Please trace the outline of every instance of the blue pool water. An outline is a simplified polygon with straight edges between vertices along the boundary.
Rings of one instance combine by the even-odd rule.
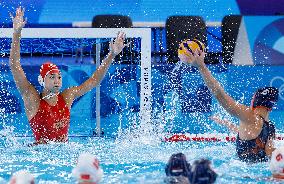
[[[183,152],[190,163],[199,158],[206,158],[212,161],[213,167],[219,175],[216,183],[224,184],[233,183],[269,183],[264,179],[271,176],[267,163],[247,164],[240,161],[236,158],[234,142],[179,142],[175,143],[163,142],[164,138],[177,133],[186,133],[192,135],[205,136],[209,134],[223,137],[229,135],[229,130],[211,121],[208,116],[217,114],[222,118],[226,118],[237,124],[237,120],[226,113],[209,91],[198,72],[195,68],[182,66],[174,71],[175,65],[170,65],[160,61],[152,62],[152,122],[148,124],[139,123],[140,97],[140,55],[139,44],[133,44],[130,57],[114,63],[110,68],[101,85],[101,126],[105,136],[100,138],[92,136],[96,123],[95,90],[76,100],[72,106],[69,142],[65,144],[59,143],[30,147],[26,146],[34,141],[30,127],[26,118],[22,100],[17,90],[7,63],[11,39],[1,38],[0,80],[0,184],[8,182],[12,174],[21,169],[25,169],[31,172],[36,178],[36,183],[44,184],[59,183],[70,184],[75,182],[71,174],[72,169],[76,165],[78,156],[85,151],[98,156],[104,172],[103,184],[121,183],[162,184],[165,176],[164,168],[170,156],[174,153]],[[170,0],[157,1],[145,0],[134,0],[118,1],[114,0],[100,1],[86,0],[82,1],[74,0],[24,0],[20,1],[0,1],[1,11],[0,22],[6,27],[11,27],[9,15],[20,4],[26,7],[26,15],[29,21],[27,27],[40,26],[51,23],[55,26],[72,27],[71,23],[75,21],[91,21],[96,14],[121,14],[130,16],[134,22],[165,22],[169,15],[199,15],[207,22],[220,22],[225,15],[240,14],[241,8],[236,0],[205,0],[201,1],[191,0],[174,1]],[[66,39],[64,43],[59,39],[35,39],[31,41],[23,39],[21,45],[21,52],[24,56],[21,62],[29,80],[39,91],[41,87],[38,83],[39,65],[48,58],[60,66],[64,80],[62,89],[80,84],[95,71],[93,47],[95,40],[91,39]],[[283,136],[284,118],[284,66],[237,66],[217,64],[208,67],[230,95],[239,102],[249,105],[253,92],[259,87],[272,85],[278,87],[280,91],[280,99],[270,118],[275,124],[278,134]],[[207,27],[208,52],[221,53],[221,27]],[[166,29],[156,28],[152,30],[152,37],[157,39],[152,41],[152,53],[166,53]],[[261,41],[265,38],[274,46],[275,34],[262,35],[266,25],[256,30],[251,28],[246,23],[248,35],[251,33]],[[84,48],[84,65],[75,61],[74,56],[78,54],[78,48]],[[283,141],[276,140],[276,146],[283,145]],[[250,44],[258,43],[249,37]],[[270,60],[264,63],[270,64]],[[132,61],[134,57],[137,61]]]
[[[237,120],[229,116],[224,110],[207,91],[198,72],[192,68],[184,68],[178,71],[178,75],[172,73],[174,65],[158,65],[152,67],[153,110],[152,123],[147,125],[140,125],[138,120],[139,94],[139,67],[128,65],[112,65],[100,89],[105,93],[104,100],[111,103],[102,104],[105,108],[105,114],[102,118],[102,126],[106,134],[104,138],[89,137],[91,131],[95,124],[95,118],[92,113],[95,109],[93,105],[94,90],[75,103],[71,111],[70,141],[66,144],[55,144],[30,147],[23,146],[34,141],[23,110],[22,102],[13,82],[7,66],[1,68],[1,100],[0,105],[5,105],[8,100],[10,106],[1,106],[0,153],[0,182],[8,181],[12,173],[21,169],[26,169],[35,175],[37,183],[74,183],[71,172],[77,161],[79,154],[83,152],[89,152],[95,154],[100,160],[105,173],[102,183],[162,183],[165,176],[164,168],[171,154],[183,151],[191,163],[197,158],[207,158],[212,160],[213,167],[219,175],[216,183],[267,183],[262,179],[271,175],[267,163],[262,163],[249,165],[239,161],[236,156],[234,143],[224,142],[190,142],[168,143],[161,141],[167,136],[177,133],[203,134],[208,133],[229,133],[227,129],[209,120],[208,116],[218,113],[222,116],[236,123]],[[222,84],[228,93],[240,102],[249,105],[251,97],[257,87],[262,86],[273,85],[280,88],[283,97],[283,66],[230,66],[214,65],[209,67],[213,74]],[[64,78],[64,87],[79,83],[95,69],[93,65],[76,66],[62,66]],[[275,122],[278,133],[283,133],[284,112],[283,100],[281,96],[276,108],[271,114],[271,120]],[[29,72],[28,78],[36,85],[38,66],[25,66],[24,70]],[[281,145],[284,141],[277,141],[276,145]],[[116,104],[113,109],[109,108],[112,104]],[[18,103],[21,108],[16,109]],[[173,82],[177,85],[169,84]],[[108,79],[117,79],[113,81]]]
[[[11,174],[20,169],[26,169],[33,173],[36,178],[36,183],[76,183],[71,175],[71,171],[76,164],[78,155],[83,152],[89,152],[95,154],[100,160],[104,173],[103,184],[116,183],[147,183],[151,184],[156,183],[162,183],[165,176],[164,168],[171,154],[178,152],[183,152],[187,157],[190,162],[198,158],[209,158],[212,162],[215,169],[219,176],[216,183],[265,183],[264,177],[271,176],[266,163],[252,164],[246,164],[238,160],[234,153],[235,146],[230,143],[192,143],[188,142],[172,143],[167,143],[156,141],[146,143],[141,139],[121,140],[117,140],[101,138],[72,138],[68,144],[60,144],[44,145],[33,147],[26,147],[21,145],[26,142],[33,140],[27,139],[18,139],[16,143],[7,147],[1,146],[0,149],[1,156],[0,161],[0,174],[2,183],[10,178]]]

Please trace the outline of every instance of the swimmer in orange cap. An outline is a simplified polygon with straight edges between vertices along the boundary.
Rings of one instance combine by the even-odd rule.
[[[100,83],[111,64],[116,55],[120,53],[127,44],[124,44],[125,36],[123,32],[118,33],[116,39],[109,44],[110,50],[107,56],[91,77],[82,84],[78,86],[72,87],[60,92],[62,85],[62,78],[60,70],[56,65],[49,62],[43,64],[40,69],[39,82],[43,87],[43,90],[40,94],[31,83],[27,79],[20,62],[20,47],[21,31],[28,20],[24,20],[24,10],[20,6],[16,11],[16,16],[11,16],[13,23],[13,30],[14,30],[11,47],[9,63],[17,87],[23,99],[26,113],[36,141],[36,144],[43,143],[50,141],[64,142],[68,140],[68,132],[70,121],[70,112],[71,106],[74,100],[90,91]]]
[[[277,102],[278,98],[278,89],[271,87],[266,87],[258,89],[255,93],[252,99],[251,106],[247,106],[239,103],[227,94],[219,82],[213,77],[211,73],[205,65],[204,60],[205,52],[198,50],[195,54],[188,53],[188,56],[185,56],[188,64],[197,67],[201,74],[203,79],[208,87],[225,110],[233,116],[237,117],[240,121],[238,129],[238,134],[236,142],[236,149],[238,157],[243,161],[248,162],[256,162],[267,161],[271,155],[274,149],[273,142],[275,138],[275,128],[272,122],[269,121],[269,114],[272,109],[273,105]]]

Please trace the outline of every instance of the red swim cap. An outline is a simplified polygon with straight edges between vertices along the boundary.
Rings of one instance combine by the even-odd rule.
[[[45,62],[47,63],[42,64],[40,68],[40,75],[38,76],[38,80],[40,84],[40,85],[44,86],[44,79],[48,73],[49,74],[60,73],[60,71],[57,66],[57,65],[54,64],[50,62]]]
[[[52,73],[60,73],[60,71],[57,66],[57,65],[54,64],[50,62],[45,62],[47,63],[42,64],[40,70],[40,75],[42,76],[43,80],[47,74]]]

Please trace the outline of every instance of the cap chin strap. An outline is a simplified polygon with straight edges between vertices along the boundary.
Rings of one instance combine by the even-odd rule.
[[[59,94],[60,93],[54,93],[53,92],[49,93],[49,94],[42,97],[42,99],[49,99]]]

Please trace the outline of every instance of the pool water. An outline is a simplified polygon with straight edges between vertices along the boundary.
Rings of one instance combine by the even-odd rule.
[[[0,153],[1,153],[0,162],[0,183],[4,183],[8,181],[12,173],[22,169],[26,169],[32,173],[36,178],[36,183],[76,183],[71,174],[73,168],[76,164],[79,154],[83,152],[88,152],[96,155],[99,159],[104,172],[104,177],[101,183],[105,184],[114,183],[150,183],[148,184],[163,183],[165,177],[164,168],[168,160],[172,153],[183,152],[190,163],[199,158],[207,158],[211,160],[214,168],[218,174],[217,183],[267,183],[263,178],[271,176],[267,163],[250,164],[246,164],[238,160],[235,154],[235,148],[234,143],[222,142],[209,143],[199,142],[181,142],[173,143],[158,141],[158,139],[138,138],[133,137],[129,139],[123,138],[112,139],[102,138],[70,138],[70,142],[65,144],[59,143],[30,147],[24,146],[29,142],[33,142],[32,138],[18,138],[8,145],[8,140],[1,142]]]
[[[91,101],[93,93],[91,93],[73,107],[70,129],[70,143],[43,145],[31,147],[25,146],[34,141],[24,112],[7,115],[0,110],[1,127],[0,132],[0,183],[6,183],[14,172],[24,168],[36,176],[36,183],[76,183],[71,174],[73,168],[76,164],[79,154],[86,152],[96,155],[100,161],[105,174],[101,184],[118,183],[141,183],[158,184],[163,183],[165,175],[164,168],[170,156],[174,153],[181,152],[186,155],[190,163],[199,158],[206,158],[211,160],[214,168],[219,176],[216,183],[270,183],[264,179],[271,175],[267,163],[247,164],[240,161],[236,156],[234,143],[226,142],[183,142],[171,143],[162,141],[165,135],[177,133],[190,133],[194,134],[205,133],[228,133],[227,129],[209,120],[209,116],[217,114],[234,122],[238,121],[229,116],[214,98],[209,109],[205,106],[195,103],[191,91],[196,92],[204,86],[200,75],[194,71],[189,70],[181,75],[178,81],[184,85],[176,92],[168,87],[165,83],[170,81],[164,74],[164,68],[153,67],[153,111],[151,124],[139,124],[137,112],[132,112],[127,104],[119,112],[106,114],[102,126],[107,136],[103,138],[87,137],[95,124],[90,114],[90,109],[95,112],[95,108],[86,102]],[[272,111],[270,119],[274,122],[278,133],[282,133],[284,115],[283,82],[275,80],[282,76],[284,68],[279,66],[269,67],[258,66],[252,67],[231,66],[226,69],[216,66],[210,66],[211,71],[224,86],[225,90],[239,102],[249,105],[253,92],[260,86],[276,85],[281,91],[281,97],[277,105],[276,110]],[[131,97],[136,96],[131,107],[135,107],[139,101],[138,93],[133,91],[133,86],[137,86],[135,78],[134,84],[130,83],[125,90],[130,93],[122,93],[118,89],[115,93],[123,100],[125,94]],[[191,107],[195,107],[201,111],[192,112]],[[182,103],[179,97],[185,102],[193,102],[188,104]],[[276,145],[281,145],[283,141],[277,141]],[[113,84],[104,84],[104,86],[113,86]],[[11,75],[7,75],[12,82]],[[14,95],[19,99],[21,97]],[[126,85],[124,81],[122,85]],[[196,99],[204,97],[200,96]]]

